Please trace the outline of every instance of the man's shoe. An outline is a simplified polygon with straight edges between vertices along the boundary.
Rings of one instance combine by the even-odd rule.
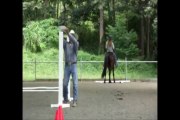
[[[76,107],[77,105],[77,101],[73,101],[72,107]]]
[[[71,101],[68,100],[63,100],[63,104],[67,104]]]

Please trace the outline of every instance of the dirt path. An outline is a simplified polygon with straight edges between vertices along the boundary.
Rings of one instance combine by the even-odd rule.
[[[112,84],[106,83],[106,84],[91,82],[79,82],[79,95],[78,106],[74,108],[72,107],[63,109],[65,118],[65,120],[157,120],[157,82],[141,82],[119,83],[110,83]],[[51,108],[50,105],[57,103],[58,96],[58,92],[23,92],[23,120],[54,120],[55,110],[58,108]],[[45,86],[50,86],[57,87],[58,83],[56,82],[24,82],[22,87]]]

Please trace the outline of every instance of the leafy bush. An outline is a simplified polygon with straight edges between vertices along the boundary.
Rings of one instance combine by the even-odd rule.
[[[28,22],[25,28],[23,28],[23,33],[24,37],[25,47],[31,51],[32,52],[40,52],[45,49],[53,48],[58,48],[58,27],[54,25],[57,23],[57,20],[52,18],[48,19],[47,19],[40,21],[34,21]]]
[[[79,51],[78,52],[78,61],[94,61],[92,60],[96,61],[100,61],[104,60],[104,56],[100,55],[99,56],[85,52],[81,50]]]
[[[55,16],[55,12],[56,8],[51,4],[48,5],[43,3],[44,0],[27,0],[25,1],[23,0],[23,26],[29,21],[39,20],[46,19],[52,17],[54,18]]]
[[[24,49],[23,50],[23,62],[30,61],[34,61],[34,60],[36,56],[36,54],[31,52]]]
[[[84,23],[80,26],[79,26],[77,30],[76,30],[79,36],[80,49],[84,50],[82,51],[87,51],[87,52],[95,54],[96,53],[98,53],[99,41],[99,34],[97,29],[95,29],[95,27],[92,23],[91,21],[87,21]]]
[[[35,58],[37,62],[49,61],[57,61],[57,62],[53,63],[36,63],[36,78],[39,79],[51,79],[58,78],[58,55],[58,49],[51,48],[51,49],[44,50],[43,52],[39,53],[33,53],[24,49],[23,50],[23,62],[34,62],[32,63],[23,63],[23,79],[26,80],[34,80],[35,74],[34,72],[35,68],[35,62],[34,64]],[[131,78],[135,78],[139,79],[139,77],[144,78],[148,78],[157,77],[157,66],[156,64],[142,63],[128,63],[128,71],[127,69],[128,75],[128,79]],[[103,62],[98,62],[88,63],[78,62],[78,74],[80,79],[85,79],[89,78],[94,79],[100,79],[102,70],[103,68]],[[78,61],[103,61],[104,59],[104,55],[96,55],[85,52],[79,49],[78,54]],[[115,77],[124,79],[125,77],[125,63],[119,63],[118,68],[116,68],[115,73]]]

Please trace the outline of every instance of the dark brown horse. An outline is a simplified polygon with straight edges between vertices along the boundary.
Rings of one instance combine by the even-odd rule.
[[[114,70],[115,69],[114,65],[115,67],[115,60],[114,56],[112,52],[108,52],[107,61],[105,60],[103,72],[102,71],[102,76],[100,77],[104,78],[104,83],[106,83],[106,71],[108,67],[109,75],[109,83],[111,83],[111,70],[113,73],[113,79],[115,84]]]

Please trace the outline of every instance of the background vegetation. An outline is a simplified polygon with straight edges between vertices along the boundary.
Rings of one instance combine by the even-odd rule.
[[[23,0],[23,61],[34,61],[36,57],[36,61],[58,61],[58,34],[60,25],[65,25],[74,30],[78,35],[80,44],[78,56],[78,60],[103,60],[105,51],[104,47],[107,36],[112,36],[115,46],[118,59],[123,61],[126,56],[130,60],[157,60],[157,0]],[[128,65],[128,72],[129,76],[135,79],[147,77],[148,78],[156,77],[157,71],[156,64],[142,63],[132,63]],[[82,78],[88,77],[89,78],[99,78],[102,70],[102,64],[98,63],[99,64],[81,63],[83,64],[78,64],[79,72]],[[37,63],[37,78],[57,78],[58,72],[58,65],[54,63]],[[34,79],[34,65],[29,63],[23,63],[23,79]],[[124,65],[122,62],[115,72],[123,71]],[[123,74],[117,73],[118,77],[123,79]]]

